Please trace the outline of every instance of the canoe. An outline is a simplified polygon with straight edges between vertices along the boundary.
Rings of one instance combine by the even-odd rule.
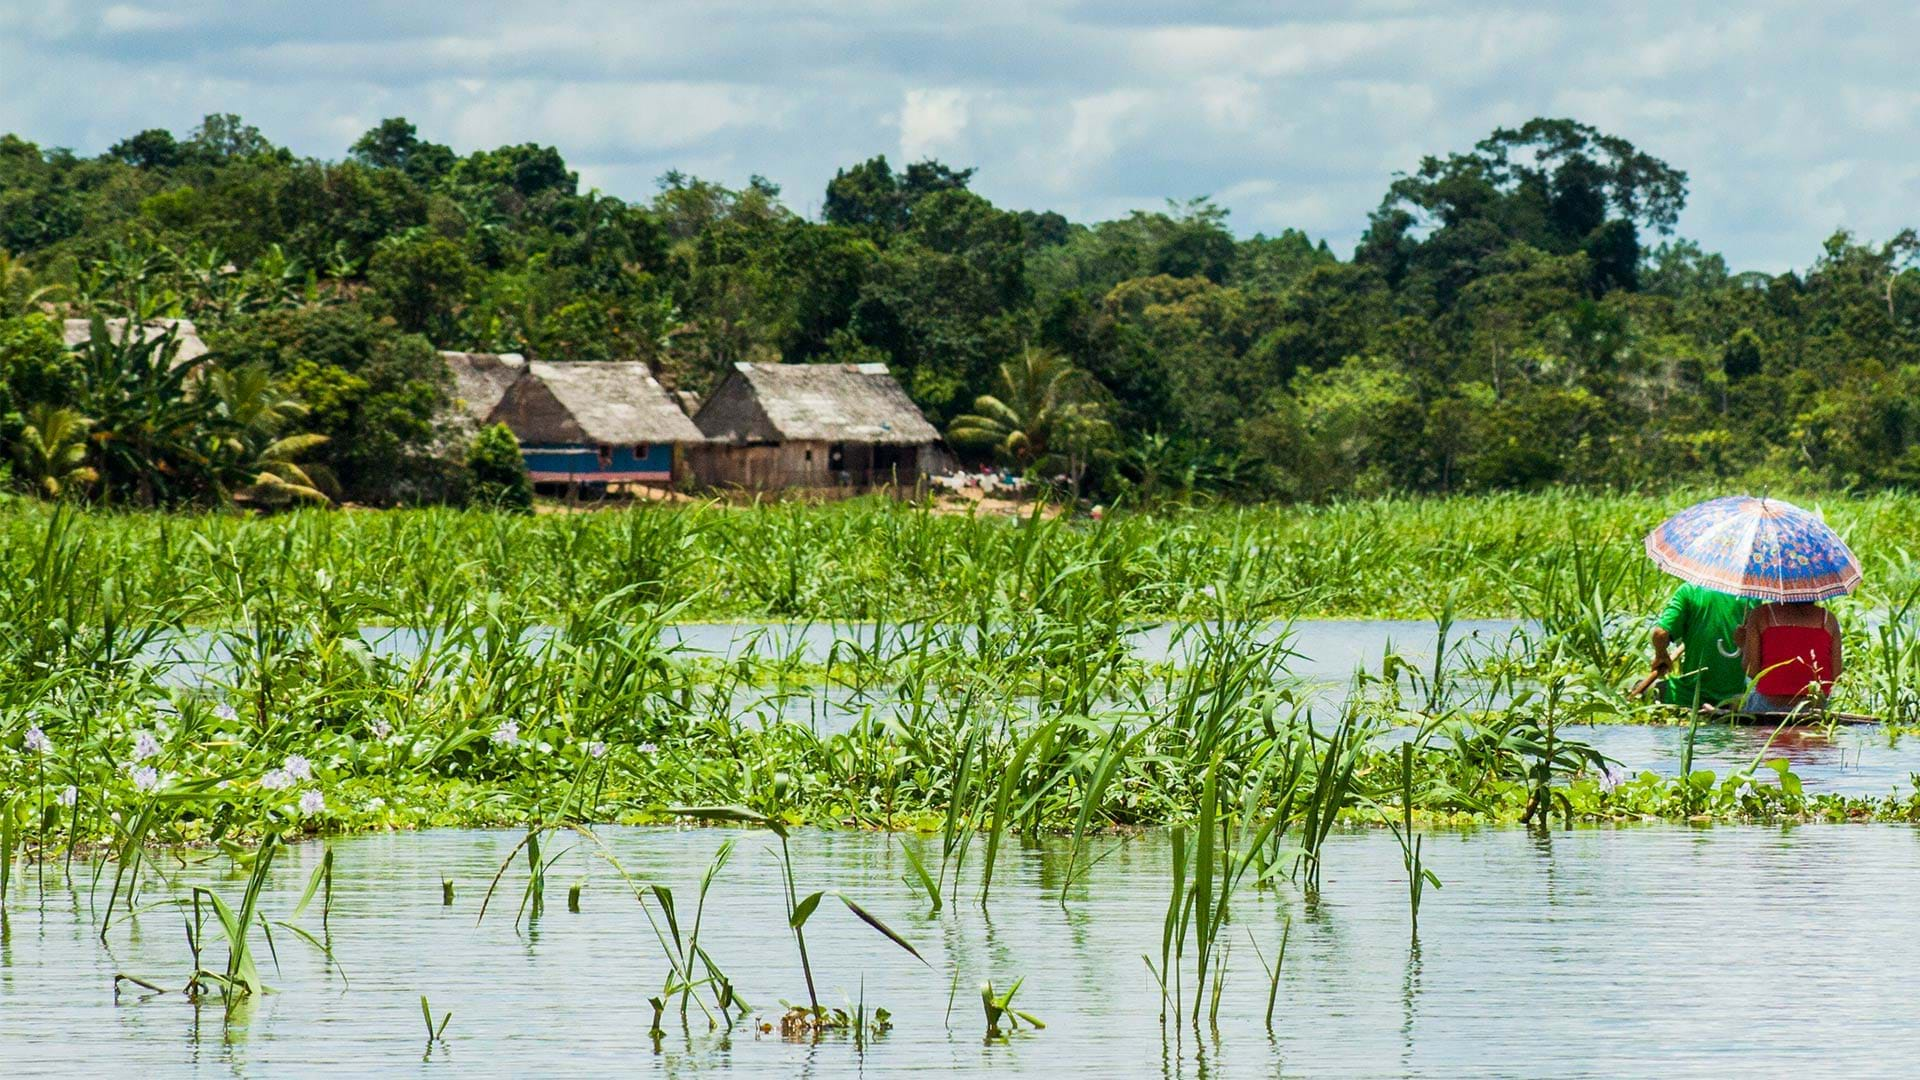
[[[1824,726],[1828,724],[1851,725],[1870,725],[1882,723],[1880,718],[1871,715],[1832,711],[1810,710],[1789,713],[1783,712],[1758,712],[1752,713],[1724,710],[1702,709],[1703,715],[1732,725],[1779,726],[1784,723],[1791,727]]]

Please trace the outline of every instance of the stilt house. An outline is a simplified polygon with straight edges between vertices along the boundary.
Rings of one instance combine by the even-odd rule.
[[[941,437],[883,364],[786,364],[738,363],[701,406],[693,419],[709,442],[689,455],[695,480],[703,486],[751,489],[917,487],[934,464]]]
[[[667,484],[676,480],[681,448],[704,443],[704,436],[641,362],[583,362],[549,363],[535,361],[507,385],[485,422],[506,424],[520,442],[527,467],[535,484]]]

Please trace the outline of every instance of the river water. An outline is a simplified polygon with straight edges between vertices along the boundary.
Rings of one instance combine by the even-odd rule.
[[[973,632],[965,627],[890,624],[817,622],[813,623],[672,623],[661,630],[660,645],[690,659],[732,660],[744,657],[823,664],[855,647],[885,656],[904,652],[924,633],[945,641],[968,642]],[[1378,670],[1383,654],[1390,649],[1421,669],[1431,664],[1439,635],[1434,623],[1415,620],[1312,620],[1268,626],[1258,637],[1268,643],[1287,642],[1296,654],[1288,665],[1290,673],[1309,682],[1344,684],[1358,668]],[[233,660],[226,634],[213,630],[164,636],[146,651],[146,660],[170,668],[172,680],[185,685],[221,675]],[[1197,638],[1171,624],[1147,624],[1125,635],[1135,656],[1147,663],[1184,663],[1197,647]],[[1455,664],[1475,652],[1488,653],[1528,624],[1513,620],[1461,620],[1448,630]],[[371,654],[403,662],[420,654],[426,640],[422,630],[368,626],[360,633]],[[530,647],[551,634],[551,629],[539,628],[529,634]]]
[[[1424,857],[1445,885],[1426,894],[1417,949],[1411,945],[1400,848],[1383,832],[1336,833],[1317,903],[1289,885],[1237,894],[1217,1022],[1161,1021],[1160,995],[1140,957],[1158,954],[1170,849],[1157,833],[1096,843],[1097,864],[1060,899],[1066,852],[1058,839],[1004,852],[988,908],[978,906],[972,868],[957,903],[935,918],[910,885],[898,836],[802,831],[793,841],[800,889],[841,888],[912,941],[925,967],[828,900],[805,927],[822,1000],[886,1006],[896,1026],[860,1048],[846,1037],[793,1043],[741,1023],[728,1033],[670,1015],[664,1039],[648,1038],[648,1004],[666,971],[652,928],[614,871],[577,845],[550,871],[547,913],[515,928],[525,860],[507,872],[495,910],[475,925],[485,884],[520,837],[500,831],[446,831],[339,839],[331,938],[340,969],[281,930],[278,969],[261,959],[272,993],[224,1023],[219,1005],[112,990],[116,970],[177,986],[189,963],[179,913],[158,906],[114,927],[101,947],[84,864],[42,889],[29,871],[7,898],[13,929],[0,949],[0,1058],[7,1076],[458,1075],[869,1075],[977,1073],[1060,1076],[1724,1076],[1742,1072],[1905,1075],[1920,1046],[1907,989],[1920,958],[1920,831],[1900,826],[1582,828],[1539,836],[1507,828],[1429,834]],[[631,874],[673,886],[688,921],[699,874],[727,836],[739,843],[709,898],[701,939],[763,1018],[805,995],[766,833],[609,827],[601,834]],[[976,986],[1025,976],[1017,1002],[1049,1027],[987,1041]],[[270,919],[286,919],[322,849],[309,843],[283,853],[261,906]],[[236,898],[243,882],[218,859],[149,879],[144,905],[205,882]],[[1270,1033],[1264,1020],[1268,984],[1252,944],[1269,958],[1292,926]],[[443,1046],[425,1045],[419,995],[452,1014]],[[584,881],[582,911],[567,911],[565,889]],[[442,877],[455,881],[455,905],[441,906]],[[321,934],[317,905],[299,923]]]

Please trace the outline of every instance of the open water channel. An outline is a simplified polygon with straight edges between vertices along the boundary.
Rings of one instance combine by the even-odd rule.
[[[1161,1021],[1160,995],[1140,956],[1158,951],[1170,849],[1158,834],[1100,842],[1100,861],[1060,899],[1065,850],[1058,840],[1006,852],[988,908],[963,895],[937,918],[908,884],[900,837],[804,831],[794,841],[802,888],[839,887],[890,922],[927,958],[925,967],[835,906],[823,906],[806,928],[823,1000],[886,1006],[895,1027],[859,1048],[847,1037],[795,1043],[745,1022],[717,1031],[670,1014],[664,1039],[648,1038],[649,1005],[667,969],[641,908],[608,867],[578,847],[555,864],[546,914],[514,927],[524,873],[510,870],[497,909],[475,924],[484,886],[519,837],[514,832],[452,831],[339,839],[331,935],[338,968],[281,931],[278,969],[262,961],[274,992],[224,1023],[219,1005],[112,989],[119,970],[177,986],[189,967],[179,912],[152,908],[99,941],[87,865],[13,890],[11,934],[0,947],[0,1058],[7,1076],[448,1075],[870,1075],[977,1073],[1060,1076],[1200,1076],[1909,1074],[1920,1043],[1908,989],[1920,956],[1920,831],[1899,826],[1641,827],[1552,832],[1494,829],[1430,834],[1425,858],[1446,884],[1423,904],[1419,946],[1410,942],[1400,850],[1385,832],[1337,834],[1317,903],[1288,886],[1237,894],[1218,1022]],[[685,919],[699,875],[727,835],[740,842],[708,901],[702,941],[765,1019],[805,993],[765,835],[710,829],[608,829],[602,835],[631,872],[675,887]],[[986,1040],[976,984],[1024,978],[1017,1002],[1049,1025],[1002,1040]],[[283,853],[262,906],[270,919],[287,916],[322,849],[311,843]],[[144,904],[204,882],[237,896],[242,884],[220,858],[149,880]],[[1269,958],[1292,925],[1271,1031],[1264,1021],[1268,985],[1252,944]],[[419,996],[452,1015],[443,1046],[426,1046]],[[565,909],[565,887],[586,881],[580,913]],[[456,881],[455,905],[442,907],[442,877]],[[320,934],[317,908],[300,922]]]

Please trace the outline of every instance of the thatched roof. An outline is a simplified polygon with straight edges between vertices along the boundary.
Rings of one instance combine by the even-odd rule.
[[[523,444],[661,444],[705,442],[705,437],[655,379],[643,362],[586,362],[548,363],[535,361],[526,365],[526,374],[508,387],[487,422],[505,422]]]
[[[476,424],[485,424],[510,386],[524,374],[528,365],[523,356],[517,353],[480,353],[444,351],[440,353],[453,377],[453,404]]]
[[[938,442],[939,435],[883,364],[780,364],[740,363],[701,409],[695,420],[710,438],[734,441],[811,441],[867,443],[885,445],[918,445]]]
[[[198,335],[194,324],[190,320],[160,318],[149,320],[142,325],[139,340],[145,342],[161,338],[171,328],[175,333],[175,353],[171,360],[172,365],[188,363],[206,355],[210,350]],[[73,348],[86,344],[91,338],[91,320],[68,318],[63,322],[63,339],[68,348]],[[110,338],[117,343],[123,340],[127,319],[105,319]]]

